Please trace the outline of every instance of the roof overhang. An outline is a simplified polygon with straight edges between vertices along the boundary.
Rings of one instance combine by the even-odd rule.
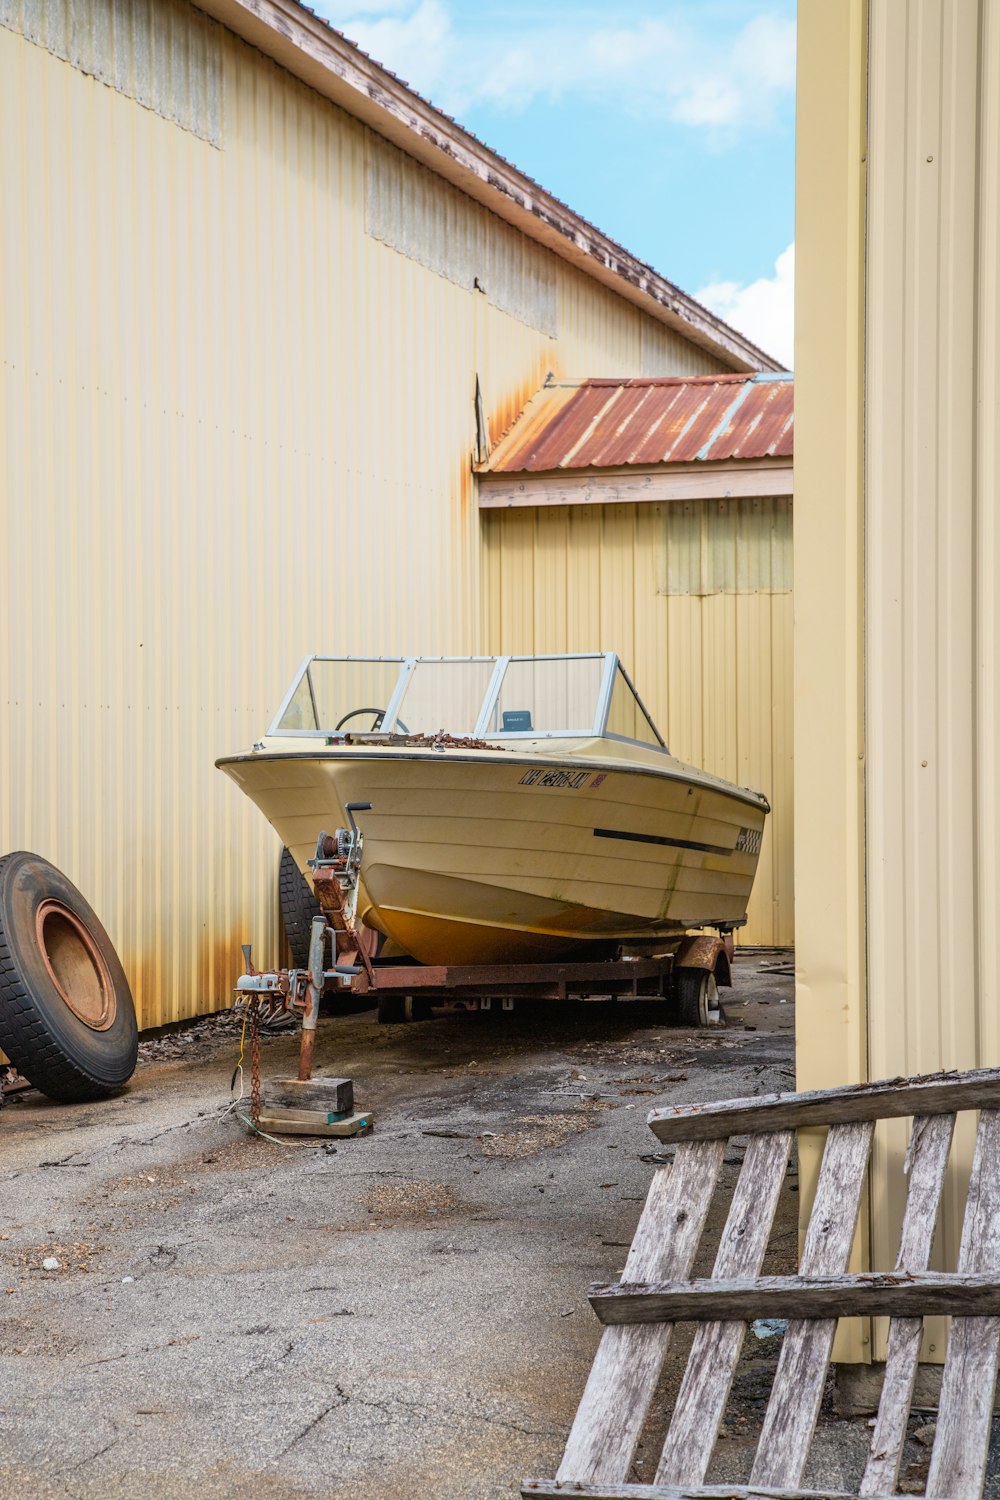
[[[750,341],[572,211],[434,107],[295,0],[198,0],[199,8],[326,97],[526,234],[737,371],[778,370],[783,367]]]
[[[561,506],[590,506],[620,503],[653,503],[742,497],[789,496],[793,495],[793,462],[791,457],[747,462],[666,464],[642,467],[628,466],[577,471],[559,470],[551,472],[478,474],[479,509]]]

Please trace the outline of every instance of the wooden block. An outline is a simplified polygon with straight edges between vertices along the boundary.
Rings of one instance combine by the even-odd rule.
[[[345,1117],[328,1123],[318,1122],[314,1124],[261,1113],[259,1121],[260,1130],[270,1134],[300,1135],[330,1137],[345,1137],[370,1133],[373,1126],[372,1117],[369,1112],[355,1112]]]
[[[354,1108],[354,1091],[352,1079],[329,1077],[314,1078],[306,1081],[285,1077],[268,1080],[265,1085],[265,1096],[268,1106],[276,1105],[288,1108],[322,1110],[335,1113],[351,1113]]]
[[[270,1100],[265,1099],[262,1106],[270,1118],[305,1124],[328,1124],[347,1118],[353,1111],[337,1111],[321,1109],[293,1109],[273,1104]]]

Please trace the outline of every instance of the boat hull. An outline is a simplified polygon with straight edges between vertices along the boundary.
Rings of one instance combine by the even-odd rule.
[[[465,964],[534,961],[677,933],[685,928],[743,922],[758,860],[767,803],[673,761],[670,774],[637,766],[610,766],[584,759],[524,758],[505,752],[344,750],[258,754],[218,762],[265,814],[306,875],[319,832],[347,824],[346,803],[371,803],[371,810],[357,815],[364,837],[358,915],[422,963]]]

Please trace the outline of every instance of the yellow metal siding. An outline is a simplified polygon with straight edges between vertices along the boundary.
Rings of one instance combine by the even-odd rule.
[[[221,28],[206,16],[193,14],[185,0],[91,0],[91,4],[79,4],[74,0],[0,0],[0,26],[8,27],[77,68],[216,145],[221,145]]]
[[[998,339],[996,317],[999,180],[997,174],[997,5],[969,0],[882,0],[872,6],[867,364],[867,644],[869,1035],[871,1076],[999,1064],[996,913],[997,641],[996,509],[1000,478],[996,452]],[[873,1239],[875,1264],[891,1263],[903,1204],[884,1193],[885,1167],[905,1152],[905,1130],[887,1130],[875,1156]],[[966,1132],[955,1148],[964,1173],[950,1176],[938,1252],[953,1266],[960,1233],[972,1133]],[[944,1341],[942,1322],[925,1330],[925,1354],[940,1354]]]
[[[829,1087],[867,1077],[864,887],[863,542],[864,239],[867,142],[867,0],[802,0],[798,12],[796,184],[796,487],[810,499],[797,510],[794,545],[796,592],[794,644],[796,1043],[797,1086],[804,1089]],[[826,1133],[806,1130],[799,1138],[802,1225],[810,1208]],[[869,1324],[847,1328],[842,1321],[834,1351],[837,1359],[871,1357]],[[865,1205],[853,1267],[868,1263],[869,1231]]]
[[[1000,485],[1000,13],[996,0],[871,0],[867,41],[861,15],[814,0],[800,8],[796,478],[820,503],[796,527],[796,685],[799,1086],[809,1087],[1000,1061],[998,898],[1000,711],[1000,547],[996,500]],[[894,1263],[902,1204],[891,1183],[905,1148],[905,1129],[890,1123],[877,1132],[866,1248],[877,1266]],[[957,1137],[936,1254],[953,1266],[972,1145],[967,1129]],[[941,1359],[941,1320],[925,1325],[924,1358]],[[836,685],[822,713],[808,695],[810,679]],[[864,770],[864,813],[855,789],[854,765]],[[884,1331],[877,1328],[871,1352],[884,1356]],[[867,142],[861,107],[868,88]]]
[[[215,756],[247,747],[265,727],[298,660],[312,648],[338,652],[467,651],[483,646],[479,533],[470,470],[477,372],[496,437],[549,371],[633,374],[644,360],[663,373],[711,368],[705,355],[553,256],[557,335],[549,336],[365,232],[370,149],[367,130],[225,31],[220,32],[223,114],[220,150],[4,26],[0,30],[0,166],[4,273],[0,287],[0,467],[4,520],[0,686],[0,850],[31,847],[61,865],[93,901],[120,950],[147,1027],[226,1004],[244,938],[262,959],[276,955],[275,841],[260,816],[212,766]],[[454,234],[481,246],[483,210],[442,185]],[[179,20],[199,29],[204,18],[182,6]]]
[[[773,803],[743,942],[786,945],[793,941],[791,686],[791,502],[781,497],[748,500],[508,509],[484,512],[486,643],[490,651],[517,652],[608,649],[619,651],[673,753],[717,774],[764,791]]]

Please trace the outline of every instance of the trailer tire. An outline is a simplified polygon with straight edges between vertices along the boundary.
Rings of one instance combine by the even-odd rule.
[[[296,968],[308,968],[312,920],[322,912],[310,885],[299,869],[288,847],[282,849],[279,867],[279,897],[281,913],[292,966]]]
[[[380,995],[377,1001],[377,1019],[379,1024],[397,1024],[405,1021],[405,998],[400,995]]]
[[[692,968],[682,968],[676,973],[675,988],[678,1015],[682,1025],[693,1027],[710,1027],[722,1024],[723,1015],[715,973],[708,970]]]
[[[133,1000],[126,975],[106,931],[84,897],[60,870],[37,855],[22,850],[0,858],[0,1044],[23,1076],[48,1097],[63,1102],[84,1102],[108,1097],[122,1088],[133,1074],[137,1058],[138,1034]]]
[[[379,996],[377,1004],[377,1019],[380,1024],[396,1024],[431,1019],[431,1005],[425,997],[394,994],[384,994]]]

